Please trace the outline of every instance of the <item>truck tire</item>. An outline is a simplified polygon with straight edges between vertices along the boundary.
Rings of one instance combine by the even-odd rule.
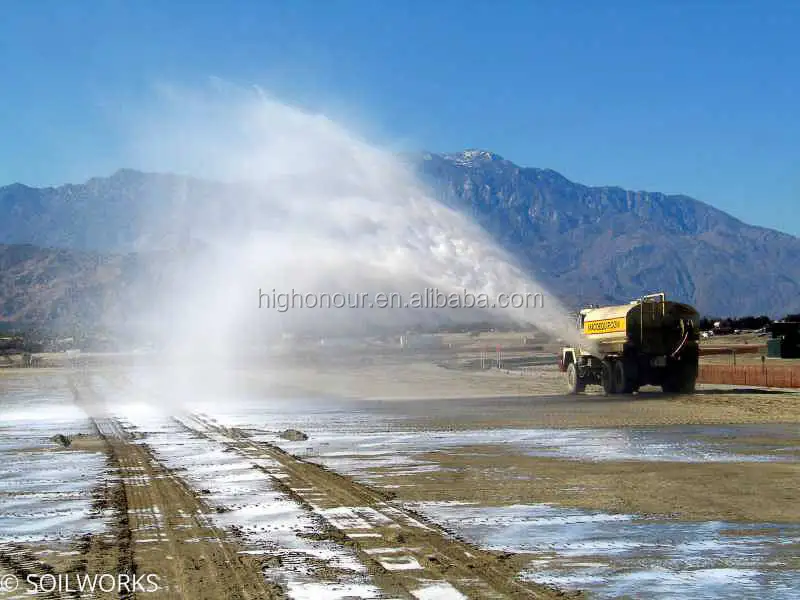
[[[679,394],[693,394],[695,390],[697,374],[697,369],[696,365],[690,362],[679,362],[670,366],[668,371],[662,384],[662,389],[664,393]]]
[[[678,393],[685,394],[694,394],[696,388],[697,370],[698,370],[696,365],[691,363],[685,363],[687,364],[682,364],[679,370],[678,389]]]
[[[624,360],[616,360],[613,365],[613,383],[614,393],[618,393],[629,394],[633,392],[635,387],[635,381],[632,380],[631,375],[632,369],[628,366]]]
[[[671,394],[678,393],[678,377],[677,373],[678,369],[678,365],[668,365],[665,369],[661,384],[662,391],[667,394]]]
[[[601,367],[601,385],[603,389],[603,394],[607,396],[608,395],[616,394],[617,390],[615,386],[613,364],[607,360],[603,360]]]
[[[585,390],[585,381],[580,377],[576,366],[574,362],[570,362],[568,365],[566,370],[568,386],[568,393],[571,395],[579,394]]]

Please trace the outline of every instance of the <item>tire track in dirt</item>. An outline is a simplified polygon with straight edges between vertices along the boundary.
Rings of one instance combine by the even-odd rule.
[[[19,543],[0,543],[0,567],[6,570],[16,578],[16,582],[19,586],[18,592],[28,587],[27,581],[29,576],[34,576],[38,580],[45,576],[49,576],[57,579],[61,574],[50,565],[39,559],[27,548]],[[37,598],[53,599],[72,598],[78,598],[76,594],[57,591],[50,592],[44,587],[36,593]],[[6,590],[0,589],[0,594]]]
[[[579,596],[517,579],[525,558],[483,551],[458,539],[414,512],[392,503],[386,495],[313,463],[307,462],[267,443],[254,441],[242,430],[221,426],[205,415],[193,414],[174,418],[178,423],[195,434],[208,438],[252,461],[255,467],[268,474],[280,489],[323,518],[329,526],[331,538],[352,544],[383,590],[409,598],[479,598],[484,599],[525,598],[546,600]]]
[[[126,529],[116,550],[120,558],[116,572],[146,577],[150,575],[157,577],[159,591],[151,591],[147,578],[142,585],[148,589],[128,596],[147,599],[174,598],[249,600],[269,600],[286,597],[280,588],[267,582],[262,574],[260,561],[250,556],[239,554],[240,544],[212,525],[208,515],[208,509],[183,481],[158,461],[147,446],[134,439],[105,408],[103,398],[94,392],[86,378],[71,381],[76,401],[90,416],[106,446],[107,452],[120,480],[123,494],[117,500],[115,508],[124,514]],[[91,555],[97,551],[90,543],[86,564],[102,562],[105,557]]]

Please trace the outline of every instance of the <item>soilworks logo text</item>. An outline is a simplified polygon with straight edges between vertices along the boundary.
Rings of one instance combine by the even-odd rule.
[[[24,580],[12,574],[7,574],[0,577],[0,593],[12,593],[20,591],[32,595],[41,594],[49,596],[55,594],[59,596],[66,593],[91,593],[102,592],[107,594],[138,593],[151,593],[159,590],[159,577],[154,574],[142,574],[132,575],[123,573],[113,574],[64,573],[54,574],[47,573],[42,575],[28,574]]]

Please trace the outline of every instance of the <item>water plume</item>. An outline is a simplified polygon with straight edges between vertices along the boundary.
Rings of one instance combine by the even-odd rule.
[[[137,121],[135,144],[141,164],[152,170],[186,173],[203,179],[182,179],[167,199],[143,218],[142,241],[150,247],[174,248],[177,242],[198,244],[168,267],[158,286],[150,290],[154,309],[146,315],[147,335],[161,334],[161,343],[176,356],[210,355],[229,358],[245,343],[297,328],[323,336],[356,334],[446,323],[473,323],[490,316],[541,329],[574,344],[582,341],[572,319],[557,298],[532,279],[470,218],[440,203],[396,155],[363,140],[325,116],[287,105],[263,93],[224,86],[199,92],[170,88]],[[311,297],[365,298],[366,302],[358,307],[302,308],[293,305],[284,311],[259,306],[259,295],[273,292]],[[464,299],[469,295],[490,300],[488,307],[374,306],[378,294],[384,293],[407,304],[415,294],[432,296],[433,290]],[[510,307],[496,306],[501,295],[515,303]]]

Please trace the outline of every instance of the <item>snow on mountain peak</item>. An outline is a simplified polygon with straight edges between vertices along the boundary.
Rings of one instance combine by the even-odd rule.
[[[455,153],[445,154],[444,158],[461,165],[470,166],[475,166],[491,162],[504,161],[505,159],[497,154],[485,150],[477,149],[470,149]]]

